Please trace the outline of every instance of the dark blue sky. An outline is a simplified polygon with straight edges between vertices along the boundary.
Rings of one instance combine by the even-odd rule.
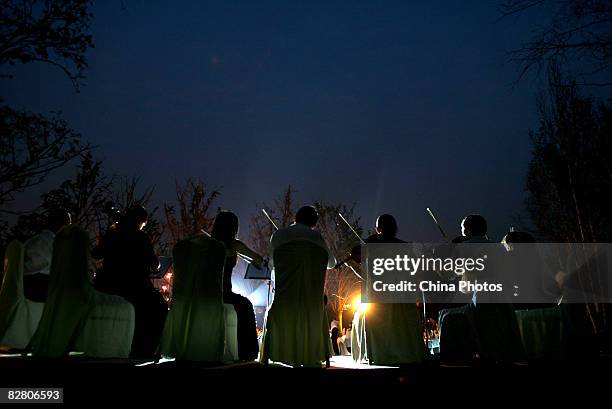
[[[506,231],[513,217],[523,212],[525,170],[530,156],[529,128],[537,126],[535,99],[538,84],[529,80],[514,86],[517,67],[507,62],[507,52],[529,37],[534,17],[524,16],[500,20],[496,2],[435,1],[417,5],[412,2],[327,2],[300,5],[295,2],[199,2],[124,1],[125,10],[119,0],[96,2],[92,31],[97,48],[90,50],[86,84],[78,95],[61,72],[48,66],[34,65],[17,67],[14,80],[2,80],[3,96],[9,103],[37,111],[62,110],[69,122],[98,148],[96,155],[105,159],[108,173],[142,176],[144,183],[157,185],[156,202],[173,199],[174,178],[199,177],[212,186],[224,186],[218,205],[239,212],[245,236],[249,215],[257,211],[256,203],[272,202],[289,183],[295,186],[300,204],[315,200],[355,202],[367,228],[381,211],[397,215],[402,237],[412,240],[435,240],[439,235],[424,210],[427,205],[436,210],[449,233],[457,235],[460,216],[476,211],[488,218],[494,239]],[[59,173],[45,187],[63,178]]]

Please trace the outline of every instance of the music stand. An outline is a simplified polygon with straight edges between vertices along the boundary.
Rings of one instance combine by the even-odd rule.
[[[261,266],[257,266],[252,263],[249,263],[245,272],[244,280],[245,279],[262,280],[266,280],[268,287],[267,301],[266,310],[269,306],[270,301],[271,283],[271,271],[266,263]]]

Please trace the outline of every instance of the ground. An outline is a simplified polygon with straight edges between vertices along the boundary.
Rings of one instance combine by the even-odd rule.
[[[449,391],[469,391],[475,385],[480,393],[498,391],[500,387],[510,386],[515,394],[548,382],[554,386],[544,390],[547,399],[562,396],[570,390],[583,386],[601,391],[608,386],[597,386],[598,382],[606,382],[608,375],[599,375],[610,371],[612,361],[605,359],[590,363],[552,364],[501,367],[491,366],[470,367],[446,366],[435,363],[398,368],[386,367],[355,366],[348,356],[333,358],[329,369],[295,369],[272,365],[265,367],[255,362],[229,365],[211,365],[165,361],[160,362],[120,359],[92,359],[76,356],[55,360],[37,359],[6,354],[0,356],[0,387],[64,387],[65,403],[119,403],[126,395],[143,402],[167,402],[205,400],[212,394],[219,393],[226,399],[257,402],[266,393],[275,395],[281,392],[294,394],[298,400],[328,397],[338,391],[341,395],[367,393],[368,396],[388,387],[397,387],[416,393],[426,393],[435,400],[456,396]]]

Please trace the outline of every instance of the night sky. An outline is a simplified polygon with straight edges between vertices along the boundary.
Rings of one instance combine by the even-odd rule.
[[[324,2],[299,6],[296,2],[177,2],[114,0],[96,2],[92,30],[96,47],[89,51],[86,85],[77,94],[61,71],[45,65],[18,66],[13,80],[1,80],[3,98],[12,105],[42,112],[61,110],[72,126],[98,147],[94,155],[104,159],[108,173],[142,176],[144,184],[156,184],[156,203],[173,200],[174,178],[198,177],[212,187],[224,186],[218,205],[236,211],[242,218],[242,237],[246,237],[249,216],[258,211],[257,203],[273,201],[289,183],[295,187],[300,205],[316,200],[355,202],[364,226],[370,228],[377,214],[387,212],[397,216],[401,238],[418,242],[440,238],[424,207],[434,208],[449,234],[457,235],[459,218],[470,212],[482,213],[489,221],[491,237],[498,239],[518,215],[524,214],[524,179],[530,152],[529,129],[537,126],[536,97],[539,83],[529,78],[515,86],[517,66],[508,62],[508,52],[529,37],[537,16],[529,15],[500,19],[497,1],[476,2],[436,1],[418,5],[413,2]],[[42,187],[47,190],[70,174],[61,170]],[[25,194],[15,205],[28,207],[32,199]]]

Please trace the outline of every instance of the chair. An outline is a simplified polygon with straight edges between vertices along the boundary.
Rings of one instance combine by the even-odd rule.
[[[472,362],[481,349],[473,311],[474,307],[471,303],[466,305],[440,310],[438,319],[440,335],[439,341],[440,361],[446,363],[460,363],[464,364]]]
[[[31,345],[34,357],[62,357],[73,351],[79,351],[90,357],[101,358],[125,358],[129,356],[135,324],[134,307],[121,297],[97,292],[92,286],[89,275],[90,261],[90,242],[87,232],[78,226],[72,225],[61,229],[55,238],[52,258],[48,296],[38,328],[32,339]]]
[[[178,242],[173,249],[174,267],[173,299],[162,336],[161,351],[163,355],[186,361],[213,362],[234,361],[238,359],[237,342],[237,316],[233,306],[224,304],[222,287],[226,250],[223,243],[202,234]]]
[[[528,360],[563,360],[564,344],[564,325],[561,310],[558,306],[548,308],[527,310],[520,310],[515,312],[517,319],[522,340]]]
[[[0,346],[16,349],[25,349],[29,343],[37,328],[43,312],[44,303],[35,302],[28,299],[24,296],[23,275],[24,247],[21,242],[14,240],[7,246],[4,263],[4,276],[0,293]]]
[[[294,366],[310,366],[319,367],[331,356],[327,316],[323,302],[325,277],[328,258],[327,251],[312,242],[297,240],[279,246],[275,251],[273,256],[275,268],[275,293],[273,302],[266,314],[265,324],[260,361],[266,365],[270,360]]]
[[[367,304],[358,309],[354,314],[351,344],[351,352],[354,360],[358,363],[366,363],[378,365],[393,365],[417,363],[426,360],[426,350],[423,340],[422,324],[417,306],[413,304]]]

